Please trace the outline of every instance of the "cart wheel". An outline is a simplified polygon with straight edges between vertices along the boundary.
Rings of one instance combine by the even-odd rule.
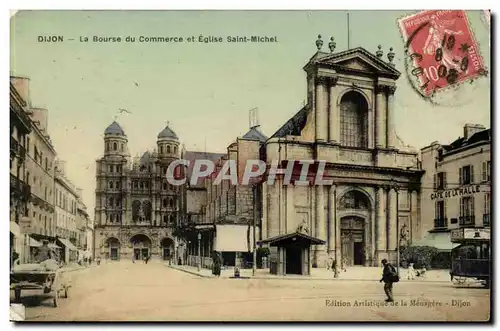
[[[59,299],[58,301],[59,296],[58,291],[55,291],[54,297],[53,301],[54,307],[58,307],[58,303]]]
[[[14,291],[15,297],[15,301],[18,302],[20,301],[21,297],[21,289],[19,288],[15,288]]]

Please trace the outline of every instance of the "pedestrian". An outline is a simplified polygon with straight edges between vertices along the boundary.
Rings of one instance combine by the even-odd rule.
[[[383,273],[382,278],[379,282],[384,282],[384,289],[385,293],[387,296],[386,302],[392,302],[394,301],[393,294],[393,283],[399,281],[399,277],[394,267],[389,263],[388,263],[386,259],[381,260],[383,267]]]
[[[221,271],[221,259],[218,252],[214,251],[213,254],[213,268],[212,272],[214,276],[220,277]]]
[[[337,265],[337,261],[334,259],[332,263],[331,267],[334,273],[334,277],[337,278],[338,278],[338,272]]]
[[[415,276],[414,263],[409,263],[407,274],[407,279],[410,280],[414,280],[415,278]]]

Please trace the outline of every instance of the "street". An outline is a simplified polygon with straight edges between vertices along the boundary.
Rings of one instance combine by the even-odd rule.
[[[208,279],[171,269],[162,262],[152,262],[148,264],[124,261],[105,264],[100,266],[72,272],[73,285],[66,300],[61,298],[59,308],[53,308],[51,300],[39,302],[23,295],[23,302],[27,305],[26,316],[28,321],[241,321],[483,321],[489,319],[490,303],[490,291],[482,288],[453,288],[451,284],[442,282],[416,283],[403,282],[393,285],[397,306],[384,306],[383,285],[377,282],[364,281],[288,280],[244,279]]]

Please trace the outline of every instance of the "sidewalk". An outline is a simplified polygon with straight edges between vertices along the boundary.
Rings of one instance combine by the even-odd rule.
[[[340,272],[338,278],[334,278],[333,272],[322,268],[312,268],[310,276],[293,275],[279,276],[270,274],[268,269],[256,269],[256,276],[252,276],[252,269],[240,269],[240,278],[267,279],[298,280],[336,280],[340,281],[344,280],[359,281],[379,281],[381,277],[382,269],[378,267],[351,267],[345,272]],[[427,270],[425,277],[416,277],[413,281],[405,279],[406,275],[406,269],[400,269],[401,278],[401,282],[450,282],[449,270]],[[172,265],[167,265],[170,268],[198,276],[208,278],[215,278],[209,269],[201,269],[199,272],[196,267]],[[234,268],[232,267],[222,271],[220,278],[228,279],[234,277]]]

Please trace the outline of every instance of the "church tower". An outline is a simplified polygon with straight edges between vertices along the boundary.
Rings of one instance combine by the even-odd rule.
[[[122,127],[115,120],[104,130],[104,156],[96,162],[96,201],[95,214],[96,224],[103,226],[110,225],[122,225],[126,217],[127,205],[126,192],[128,185],[126,173],[128,169],[128,159],[130,155],[128,148],[128,139]]]

